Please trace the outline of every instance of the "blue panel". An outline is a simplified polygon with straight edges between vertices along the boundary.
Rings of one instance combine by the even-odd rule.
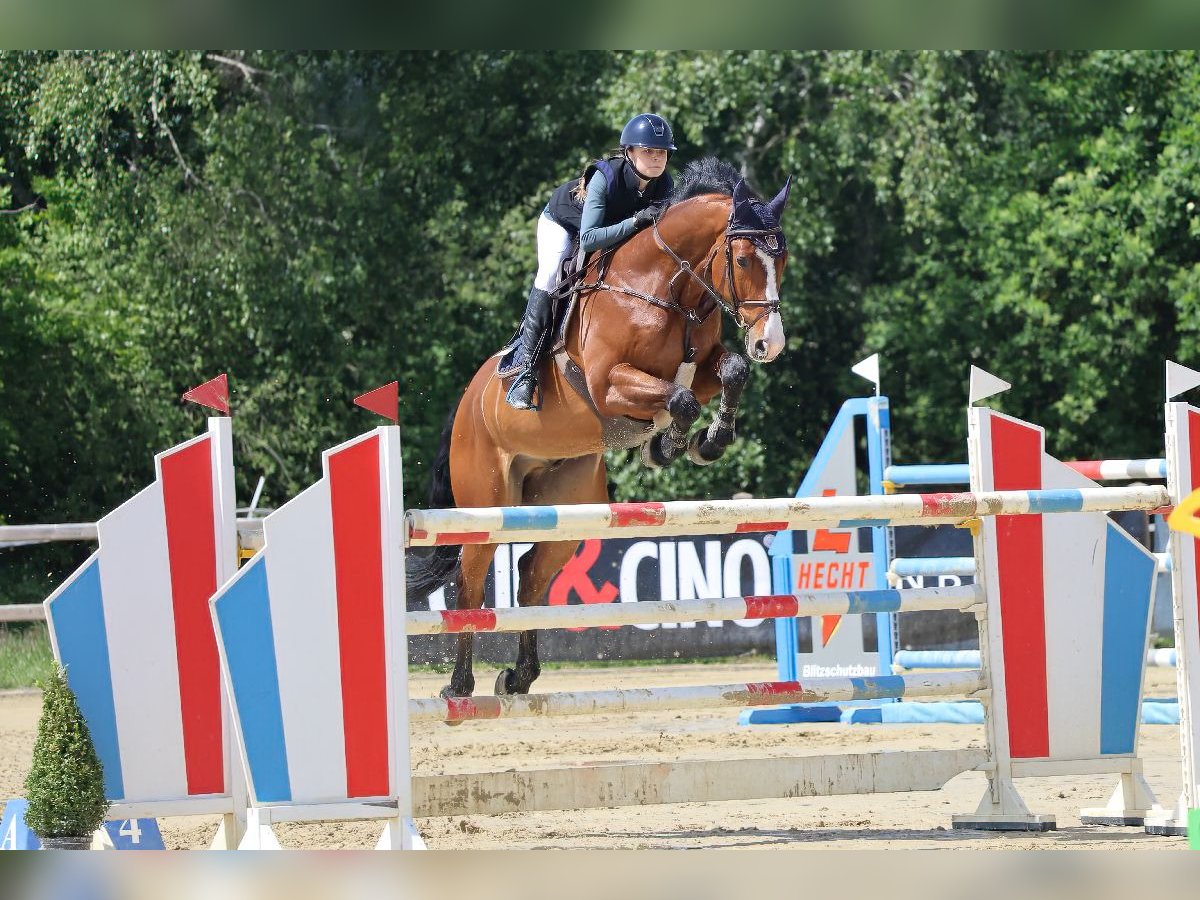
[[[1174,698],[1165,699],[1161,698],[1147,698],[1143,704],[1141,718],[1143,724],[1155,724],[1176,725],[1180,724],[1180,709],[1178,699]]]
[[[863,399],[852,399],[844,402],[795,495],[796,499],[818,495],[817,489],[841,438],[843,433],[847,428],[853,428],[855,415],[865,415],[867,410],[867,401]]]
[[[1111,520],[1107,525],[1105,565],[1101,700],[1100,753],[1105,754],[1133,753],[1138,718],[1138,709],[1156,567],[1154,559],[1148,555]]]
[[[905,682],[903,677],[898,675],[885,675],[876,677],[850,678],[854,691],[853,700],[868,700],[888,698],[898,698],[904,696],[905,690]]]
[[[913,465],[894,465],[886,468],[884,479],[898,485],[960,485],[969,483],[969,466],[965,464],[915,464]]]
[[[887,613],[899,611],[902,600],[902,596],[899,590],[884,589],[886,590],[875,590],[848,592],[848,614],[877,613]]]
[[[110,821],[103,824],[103,828],[112,842],[114,850],[165,850],[164,843],[156,819],[150,818]]]
[[[124,799],[123,776],[100,579],[100,555],[96,554],[76,572],[62,592],[48,605],[61,662],[66,669],[67,679],[86,721],[103,768],[106,798],[113,801]]]
[[[748,709],[739,714],[738,725],[829,723],[841,721],[842,708],[834,704],[799,704],[786,706]]]
[[[291,801],[290,783],[267,581],[266,556],[261,554],[251,561],[215,604],[218,622],[244,742],[255,796],[259,802]]]
[[[557,509],[552,506],[533,506],[529,507],[502,507],[503,528],[518,530],[537,530],[552,529],[557,527],[558,521]]]
[[[2,816],[0,816],[0,851],[9,850],[41,850],[40,839],[25,825],[24,816],[29,804],[23,799],[10,799],[5,803]]]
[[[810,467],[795,494],[797,498],[809,497],[819,493],[818,489],[827,467],[846,429],[853,429],[855,415],[866,415],[868,400],[861,398],[846,400],[840,408]],[[798,648],[797,627],[794,619],[775,619],[777,668],[780,681],[795,681],[798,676]],[[779,594],[793,593],[791,560],[794,544],[792,530],[777,532],[769,551],[772,561],[773,590]]]
[[[1071,489],[1053,489],[1027,492],[1030,500],[1030,513],[1056,513],[1081,511],[1083,503],[1083,497],[1079,490]]]

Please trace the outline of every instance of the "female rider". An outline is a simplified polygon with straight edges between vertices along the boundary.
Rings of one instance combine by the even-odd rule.
[[[550,293],[558,285],[562,262],[570,252],[576,235],[584,253],[611,247],[652,223],[661,215],[674,184],[666,169],[669,154],[676,149],[670,125],[659,115],[644,112],[631,119],[622,130],[619,153],[591,163],[582,178],[564,183],[554,191],[537,224],[538,267],[521,326],[519,359],[523,364],[505,398],[514,409],[538,409],[533,401],[540,364],[551,341],[553,304]]]

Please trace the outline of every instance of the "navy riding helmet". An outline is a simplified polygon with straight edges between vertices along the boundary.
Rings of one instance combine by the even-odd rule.
[[[677,149],[673,141],[672,129],[665,119],[653,113],[642,113],[630,119],[621,132],[620,143],[623,148],[633,146],[673,151]]]

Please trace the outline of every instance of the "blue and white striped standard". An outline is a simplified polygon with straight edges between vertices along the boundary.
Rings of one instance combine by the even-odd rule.
[[[1040,514],[1154,509],[1168,505],[1168,492],[1162,485],[934,494],[900,494],[888,496],[826,497],[644,503],[409,510],[406,514],[407,546],[430,546],[440,544],[498,543],[683,534],[724,534],[828,527],[851,528],[901,524],[955,524],[981,516]]]

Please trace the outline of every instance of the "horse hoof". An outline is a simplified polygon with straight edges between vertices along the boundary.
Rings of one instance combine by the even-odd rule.
[[[510,681],[514,674],[513,669],[504,669],[499,674],[495,683],[494,694],[497,696],[505,696],[514,693],[509,689]]]
[[[652,458],[651,445],[654,439],[651,439],[642,444],[640,450],[641,461],[646,468],[653,470],[657,470],[663,467]]]
[[[707,466],[717,461],[724,452],[718,452],[718,454],[711,459],[705,458],[702,452],[700,446],[707,432],[699,431],[689,442],[687,452],[688,459],[697,466]]]
[[[641,446],[641,460],[646,467],[652,470],[659,470],[669,465],[677,458],[682,447],[667,449],[667,442],[663,440],[662,435],[656,435]]]

